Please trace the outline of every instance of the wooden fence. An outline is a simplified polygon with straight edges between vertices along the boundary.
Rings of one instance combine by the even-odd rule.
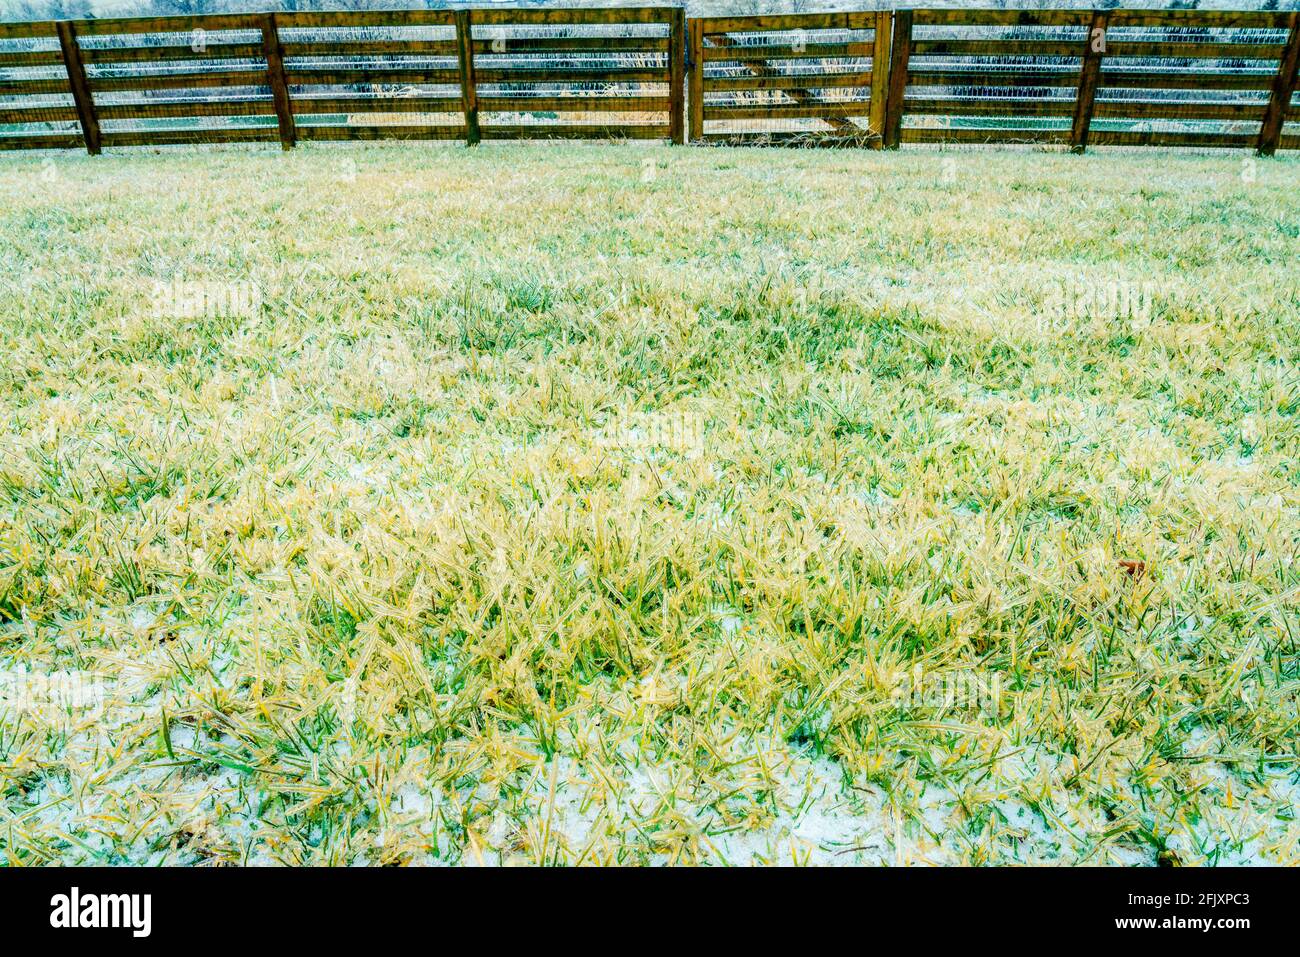
[[[1296,82],[1297,14],[1268,12],[1240,13],[1206,11],[964,10],[898,11],[895,16],[891,69],[894,83],[885,133],[886,145],[911,142],[1033,142],[1063,144],[1081,152],[1087,145],[1254,146],[1267,153],[1275,149]]]
[[[77,148],[231,142],[277,142],[287,150],[301,140],[415,139],[442,140],[577,138],[897,147],[906,143],[1042,143],[1082,150],[1091,145],[1246,147],[1265,153],[1300,146],[1294,104],[1300,55],[1300,13],[1271,11],[918,9],[689,19],[680,6],[567,9],[511,8],[238,14],[0,24],[0,148]]]

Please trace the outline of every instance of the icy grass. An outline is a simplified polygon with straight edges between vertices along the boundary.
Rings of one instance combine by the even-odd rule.
[[[0,668],[98,682],[102,709],[10,698],[0,717],[0,853],[9,863],[990,862],[1185,863],[1296,862],[1300,410],[1296,160],[1120,154],[780,152],[686,149],[405,147],[3,159],[0,178]],[[970,674],[1001,689],[996,703],[899,693],[919,663],[929,683]]]

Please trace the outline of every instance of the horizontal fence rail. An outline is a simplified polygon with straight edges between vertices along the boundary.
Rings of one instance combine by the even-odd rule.
[[[1264,155],[1299,147],[1300,12],[1169,10],[912,9],[686,19],[683,7],[494,8],[253,13],[0,24],[0,149],[101,148],[203,143],[267,143],[289,149],[304,140],[660,139],[675,142],[896,147],[905,144],[1031,143],[1081,152],[1091,146],[1249,147]]]

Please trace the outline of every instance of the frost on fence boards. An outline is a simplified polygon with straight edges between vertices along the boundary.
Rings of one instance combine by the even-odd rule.
[[[691,21],[690,59],[692,67],[690,139],[720,142],[789,142],[822,141],[879,147],[885,114],[890,22],[889,12],[873,12],[745,17],[706,18]]]
[[[904,35],[895,34],[893,66],[903,94],[890,99],[895,129],[887,132],[888,145],[910,142],[1029,142],[1068,145],[1079,151],[1089,145],[1238,146],[1273,151],[1281,123],[1269,124],[1284,115],[1295,83],[1294,55],[1298,38],[1296,14],[1181,11],[1048,11],[916,10]]]
[[[1256,147],[1261,153],[1300,146],[1300,138],[1286,126],[1295,90],[1300,37],[1297,13],[1196,11],[910,10],[686,19],[680,6],[599,9],[480,9],[247,14],[0,24],[0,148],[86,147],[225,142],[278,142],[287,150],[299,140],[597,138],[897,146],[913,142],[1035,142],[1073,147],[1131,144]]]
[[[64,60],[64,48],[58,27],[52,22],[36,23],[0,24],[0,72],[0,124],[19,127],[18,132],[0,137],[0,148],[18,149],[75,147],[85,145],[94,150],[91,127],[82,127],[85,132],[74,132],[72,125],[81,123]],[[63,128],[56,130],[49,129],[54,124]]]
[[[243,14],[0,25],[0,146],[19,148],[161,144],[277,141],[287,149],[300,140],[596,138],[682,138],[685,18],[679,6],[572,10],[486,9]],[[11,70],[29,75],[4,79]]]

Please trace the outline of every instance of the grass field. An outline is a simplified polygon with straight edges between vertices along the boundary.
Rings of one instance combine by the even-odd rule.
[[[1227,863],[1299,861],[1300,523],[1300,160],[1144,153],[820,152],[627,147],[419,146],[0,159],[0,708],[0,856],[9,863]]]

